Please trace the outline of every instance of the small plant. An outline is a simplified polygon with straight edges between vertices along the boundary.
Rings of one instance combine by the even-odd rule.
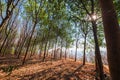
[[[1,68],[3,72],[7,73],[9,76],[12,72],[12,71],[16,69],[16,66],[11,66],[11,65],[7,67],[3,67]]]

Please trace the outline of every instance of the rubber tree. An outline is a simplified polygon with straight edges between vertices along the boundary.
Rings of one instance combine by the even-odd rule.
[[[99,78],[102,80],[104,80],[104,76],[103,73],[104,75],[103,68],[103,64],[102,63],[100,51],[98,41],[97,32],[97,28],[96,19],[93,19],[93,18],[96,13],[94,12],[97,12],[98,9],[96,8],[97,4],[96,6],[97,2],[98,1],[92,0],[87,1],[81,0],[77,0],[77,2],[74,0],[72,0],[72,4],[73,2],[78,8],[74,10],[80,10],[82,14],[83,11],[83,14],[86,14],[90,17],[91,21],[91,23],[93,30],[92,28],[93,32],[95,45],[95,54],[96,68],[98,72],[95,73],[98,74],[99,74]],[[88,5],[89,4],[91,5]],[[84,12],[85,10],[85,13]]]
[[[107,51],[108,62],[110,71],[110,73],[112,80],[120,80],[120,28],[119,26],[117,17],[113,2],[113,0],[109,0],[107,1],[103,0],[99,0],[101,9],[102,11],[102,18],[104,27],[105,39],[106,39]]]
[[[28,50],[29,50],[30,45],[33,34],[34,34],[37,23],[40,22],[38,20],[40,20],[42,17],[45,16],[46,14],[44,14],[45,12],[43,9],[41,9],[42,7],[41,6],[42,6],[42,4],[37,4],[37,1],[35,0],[35,1],[33,1],[31,0],[27,2],[29,5],[25,5],[26,13],[29,17],[32,16],[31,20],[32,20],[32,22],[33,24],[32,24],[33,26],[32,26],[32,30],[30,35],[30,38],[29,37],[28,43],[26,47],[26,51],[25,51],[25,54],[22,62],[23,65],[25,63],[25,60],[27,56]],[[42,1],[40,3],[42,3]],[[31,9],[30,7],[32,7]],[[41,11],[42,10],[42,11]],[[46,18],[46,17],[45,18]]]
[[[83,33],[81,33],[84,39],[84,43],[82,44],[84,44],[83,55],[83,65],[85,65],[86,55],[86,48],[87,44],[86,46],[87,42],[87,38],[89,31],[90,33],[91,27],[89,26],[89,22],[85,20],[82,20],[80,26],[81,32]]]
[[[76,29],[75,38],[75,44],[76,48],[75,53],[75,60],[74,61],[78,60],[77,59],[77,49],[79,44],[80,36],[80,29],[79,29],[77,24],[79,23],[75,22],[74,21],[75,25],[75,31]]]

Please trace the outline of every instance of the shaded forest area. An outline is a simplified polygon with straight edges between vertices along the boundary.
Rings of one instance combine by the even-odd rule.
[[[101,0],[0,0],[0,79],[3,80],[120,80],[120,26],[119,28],[120,20],[120,5],[119,7],[120,1],[118,0],[107,0],[109,1]]]

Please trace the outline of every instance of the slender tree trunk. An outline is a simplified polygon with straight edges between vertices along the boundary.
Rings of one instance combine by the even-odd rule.
[[[31,48],[30,59],[32,57],[35,51],[35,46],[31,46]]]
[[[33,57],[34,52],[35,52],[34,48],[36,47],[34,46],[36,41],[36,37],[33,43],[33,45],[31,50],[30,59],[32,55]]]
[[[60,55],[60,59],[62,59],[62,39],[61,41],[61,48]]]
[[[57,37],[56,39],[55,47],[54,54],[54,59],[56,59],[56,53],[57,41]]]
[[[117,18],[116,12],[113,4],[113,0],[99,0],[100,2],[102,12],[102,16],[104,28],[106,42],[107,48],[107,53],[108,61],[110,72],[110,74],[112,78],[112,80],[120,80],[120,29]]]
[[[51,57],[53,60],[54,55],[53,55],[54,53],[54,49],[52,49],[52,53]]]
[[[44,53],[42,62],[43,61],[44,63],[46,55],[46,51],[48,40],[45,44]]]
[[[17,57],[19,60],[20,56],[20,55],[22,51],[22,49],[24,45],[24,42],[20,47]]]
[[[8,37],[8,36],[7,34],[0,48],[0,53],[1,53],[6,41]]]
[[[25,37],[25,32],[24,30],[24,35],[20,34],[20,37],[16,46],[15,50],[15,54],[17,57],[18,59],[19,57],[20,53],[21,55],[20,49],[22,45],[22,48],[27,38],[27,34]],[[27,25],[26,24],[26,26],[27,26]],[[21,48],[21,50],[22,50],[22,49]]]
[[[19,47],[17,57],[19,59],[21,53],[24,45],[25,43],[26,38],[27,40],[27,35],[24,40],[22,42],[20,46],[19,45],[20,49]]]
[[[34,56],[36,51],[36,48],[35,45],[31,55],[30,56],[30,57]]]
[[[65,61],[67,57],[67,47],[65,50]]]
[[[4,48],[2,49],[4,49],[2,53],[2,56],[5,56],[5,53],[8,46],[8,44],[6,44]]]
[[[35,22],[33,27],[32,32],[30,36],[30,38],[28,42],[27,48],[23,59],[22,65],[24,65],[27,54],[27,52],[28,52],[31,41],[34,31],[36,26],[36,22]]]
[[[13,42],[11,41],[15,38],[15,34],[14,36],[13,34],[14,37],[10,38],[7,38],[6,43],[4,46],[3,51],[2,57],[3,56],[5,56],[6,49],[8,49],[13,46],[14,42],[13,40]],[[8,43],[12,42],[11,44]],[[10,46],[10,47],[9,48],[9,46]]]
[[[39,59],[42,55],[42,54],[43,42],[42,43],[40,47]]]
[[[77,52],[78,42],[78,38],[76,42],[76,46],[75,57],[75,63],[77,59]]]
[[[42,61],[44,62],[45,60],[47,47],[48,41],[49,36],[51,28],[49,27],[48,33],[46,37],[48,38],[46,40],[44,52],[43,59]],[[50,43],[49,42],[49,44],[50,44]]]
[[[48,58],[49,54],[50,42],[49,42],[46,55]]]
[[[103,65],[100,52],[98,41],[97,34],[97,26],[95,21],[92,21],[93,32],[95,44],[95,56],[97,61],[98,69],[100,80],[104,80],[104,74],[103,69]]]
[[[51,63],[52,65],[53,56],[54,50],[52,48],[51,59]]]
[[[17,51],[18,53],[19,46],[21,42],[21,37],[18,41],[18,42],[15,48],[15,52],[14,55],[17,56]]]
[[[5,52],[9,45],[8,45],[10,41],[11,43],[12,39],[7,39],[5,46],[4,45],[2,56],[5,56]]]
[[[54,59],[56,59],[56,45],[55,43],[54,55]]]
[[[83,59],[83,65],[85,65],[86,55],[86,34],[85,36],[84,39],[85,37],[84,42],[84,48]]]
[[[2,21],[2,23],[0,25],[0,31],[2,30],[2,26],[3,28],[4,26],[8,20],[9,17],[11,17],[7,15]]]
[[[51,57],[52,60],[54,56],[54,54],[53,56],[54,52],[54,49],[52,48]],[[54,42],[52,42],[52,46],[53,48],[54,46]]]
[[[95,57],[95,69],[96,73],[99,73],[98,69],[99,70],[97,59],[96,54]]]

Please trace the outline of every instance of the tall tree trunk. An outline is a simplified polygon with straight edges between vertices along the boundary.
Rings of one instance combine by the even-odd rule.
[[[8,33],[6,32],[6,36],[0,48],[0,53],[1,53],[2,49],[4,46],[11,32],[11,30],[13,26],[13,24],[15,20],[12,22],[12,24],[9,30],[8,30]],[[6,31],[7,31],[7,27],[8,27],[8,25],[10,25],[9,23],[6,25]],[[9,21],[8,21],[9,22]]]
[[[22,65],[24,65],[27,54],[27,52],[28,52],[31,41],[34,31],[36,26],[36,22],[35,22],[33,27],[32,32],[30,36],[30,38],[28,42],[27,48],[23,59]]]
[[[35,50],[35,46],[31,46],[31,52],[29,57],[31,58],[34,54]]]
[[[102,12],[102,16],[104,28],[105,35],[107,48],[107,53],[108,61],[110,72],[112,79],[113,80],[120,80],[120,29],[117,18],[115,9],[112,1],[114,0],[99,0],[100,2]]]
[[[50,45],[51,47],[50,40],[49,42],[46,55],[48,58],[49,54],[49,51]]]
[[[54,42],[52,42],[52,46],[51,57],[51,61],[53,59],[54,55],[54,47],[53,49],[54,45]]]
[[[8,37],[8,36],[7,34],[0,48],[0,55],[5,44]]]
[[[57,37],[56,39],[55,47],[54,54],[54,59],[56,59],[56,53],[57,41]]]
[[[18,41],[17,46],[16,44],[14,55],[17,56],[17,51],[18,53],[19,46],[21,42],[21,37]]]
[[[65,48],[65,61],[67,57],[67,48]]]
[[[54,54],[54,49],[52,49],[51,59],[52,58],[53,60]]]
[[[61,48],[60,55],[60,59],[62,59],[62,39],[61,41]]]
[[[87,36],[85,34],[84,41],[84,47],[83,58],[83,65],[85,65],[86,53],[86,38]]]
[[[104,74],[103,69],[103,65],[100,52],[98,41],[97,32],[97,26],[95,21],[92,21],[93,32],[95,44],[95,55],[98,67],[98,69],[100,80],[104,80]]]
[[[10,41],[11,43],[12,39],[7,39],[6,43],[2,51],[2,56],[5,56],[6,49],[8,48],[9,44]]]
[[[41,58],[42,54],[43,43],[42,41],[40,48],[39,58]]]
[[[94,58],[95,58],[95,67],[96,73],[100,73],[98,71],[99,69],[97,59],[96,54]]]
[[[30,59],[32,55],[33,57],[33,55],[35,51],[34,48],[35,50],[35,46],[34,46],[37,39],[35,38],[34,42],[33,43],[30,55]]]
[[[27,35],[24,40],[22,42],[20,46],[19,45],[20,49],[19,47],[17,57],[19,59],[21,53],[24,45],[25,43],[26,38],[27,40]]]
[[[75,62],[77,59],[77,49],[78,45],[77,47],[78,42],[78,38],[76,42],[76,46],[75,57]]]
[[[44,51],[43,60],[42,60],[44,63],[46,55],[46,51],[48,40],[45,44]]]
[[[8,20],[10,16],[7,15],[2,21],[0,25],[0,31],[2,30],[2,26],[3,28],[4,26]]]

